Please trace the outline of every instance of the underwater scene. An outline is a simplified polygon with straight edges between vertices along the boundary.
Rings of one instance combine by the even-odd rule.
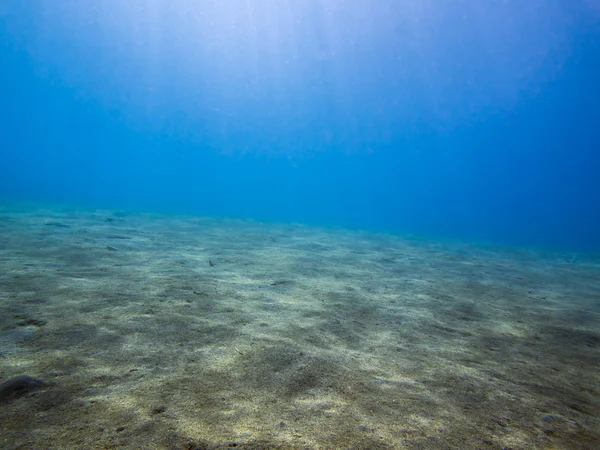
[[[0,2],[0,449],[600,449],[600,0],[197,0],[33,0]]]

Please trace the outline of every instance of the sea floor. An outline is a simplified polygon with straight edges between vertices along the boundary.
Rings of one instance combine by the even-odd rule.
[[[30,390],[0,391],[0,448],[5,449],[314,449],[537,449],[600,448],[600,259],[540,251],[413,239],[399,236],[295,225],[99,211],[19,208],[0,206],[0,383],[24,375],[40,378],[46,384]]]

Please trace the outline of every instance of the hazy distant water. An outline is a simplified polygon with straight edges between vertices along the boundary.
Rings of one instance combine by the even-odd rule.
[[[317,0],[301,2],[266,0],[239,3],[178,1],[166,3],[139,0],[124,2],[4,2],[0,8],[0,196],[6,199],[27,199],[79,204],[83,206],[165,211],[309,223],[561,248],[579,252],[600,250],[600,180],[597,175],[598,162],[600,80],[599,8],[596,0],[505,2],[423,2]]]

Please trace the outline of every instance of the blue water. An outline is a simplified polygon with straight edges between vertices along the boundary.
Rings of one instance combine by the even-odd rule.
[[[126,1],[3,1],[0,6],[0,198],[74,204],[89,207],[176,212],[382,230],[403,233],[600,252],[600,0],[459,1],[379,0]]]

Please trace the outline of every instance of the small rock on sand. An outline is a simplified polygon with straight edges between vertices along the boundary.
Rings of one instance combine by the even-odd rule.
[[[4,403],[8,403],[18,398],[22,397],[43,387],[48,384],[41,379],[34,377],[24,375],[22,376],[14,377],[5,382],[0,385],[0,402]]]

